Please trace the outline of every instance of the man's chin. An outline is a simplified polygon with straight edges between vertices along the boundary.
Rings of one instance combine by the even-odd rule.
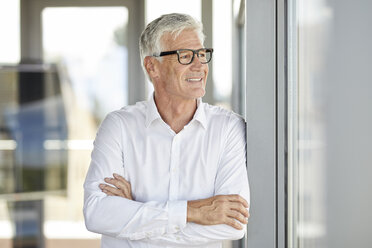
[[[206,93],[205,89],[200,89],[199,91],[201,92],[196,92],[195,95],[195,99],[204,97],[205,93]]]

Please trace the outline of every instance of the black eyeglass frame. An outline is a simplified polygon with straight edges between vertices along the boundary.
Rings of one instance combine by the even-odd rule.
[[[201,62],[202,64],[206,64],[210,62],[212,58],[213,52],[213,48],[201,48],[196,50],[190,49],[181,49],[170,51],[166,51],[162,52],[158,55],[152,55],[155,57],[160,57],[175,54],[177,54],[178,62],[183,65],[188,65],[192,63],[194,59],[196,53],[199,59],[199,52],[203,50],[207,51],[205,52],[210,52],[210,57],[208,61],[206,62]],[[183,51],[192,51],[193,53],[193,54],[192,58],[190,62],[185,64],[186,63],[181,63],[180,58],[180,52],[182,52]]]

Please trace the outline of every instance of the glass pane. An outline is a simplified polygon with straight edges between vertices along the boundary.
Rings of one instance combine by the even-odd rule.
[[[67,8],[47,8],[42,12],[43,42],[44,60],[59,65],[61,69],[60,73],[65,92],[65,102],[68,106],[67,119],[69,130],[67,142],[61,143],[53,139],[47,145],[50,150],[57,150],[65,147],[68,151],[68,180],[67,197],[56,197],[50,196],[45,199],[45,217],[44,224],[47,246],[51,247],[60,246],[66,247],[70,244],[77,247],[84,245],[88,247],[99,247],[99,235],[88,232],[85,227],[82,214],[83,200],[83,184],[90,161],[90,156],[93,140],[99,124],[109,112],[119,109],[127,104],[127,80],[128,76],[127,41],[126,37],[128,16],[128,10],[124,7],[69,7]]]
[[[20,0],[14,0],[10,1],[8,0],[0,0],[0,36],[1,34],[0,43],[0,63],[18,63],[20,60]]]
[[[108,112],[119,108],[127,104],[127,45],[126,35],[128,14],[126,7],[93,7],[77,8],[70,7],[66,8],[47,8],[42,12],[43,28],[43,41],[44,61],[52,63],[57,63],[63,66],[66,71],[67,80],[69,80],[78,104],[87,111],[93,114],[97,121],[101,121]]]
[[[201,21],[201,0],[188,0],[187,2],[183,0],[146,0],[146,24],[159,17],[164,14],[173,13],[183,13],[188,14]]]
[[[65,140],[67,136],[67,127],[65,109],[61,94],[61,86],[57,76],[55,67],[37,65],[21,66],[3,66],[0,70],[1,91],[0,112],[0,149],[2,160],[0,167],[0,175],[3,182],[0,186],[0,194],[21,193],[43,191],[52,191],[66,189],[67,152],[63,149],[48,151],[44,144],[49,140]]]
[[[328,41],[329,24],[332,16],[325,0],[308,1],[303,0],[290,1],[289,44],[289,74],[290,80],[289,95],[290,99],[289,110],[289,139],[290,145],[289,182],[289,247],[310,248],[318,248],[325,247],[326,225],[325,207],[326,193],[325,130],[324,91],[322,75],[325,62],[325,49],[327,49]]]
[[[231,103],[232,85],[232,61],[233,57],[232,48],[232,32],[233,20],[232,13],[233,15],[232,7],[233,5],[232,0],[227,0],[221,1],[215,0],[213,3],[213,43],[214,51],[212,63],[213,63],[213,83],[214,85],[213,92],[215,104],[223,107],[227,109],[232,109]]]
[[[68,131],[65,105],[63,101],[61,86],[57,72],[56,67],[51,65],[24,65],[0,66],[0,178],[1,182],[0,189],[0,226],[5,232],[0,232],[1,247],[10,247],[13,237],[16,247],[25,241],[23,237],[30,237],[27,242],[31,244],[38,244],[38,240],[33,238],[41,234],[42,204],[41,199],[48,195],[65,196],[67,187],[68,159],[68,153],[65,148],[49,150],[45,143],[51,140],[63,142],[67,139]]]
[[[108,112],[119,109],[127,104],[127,42],[126,38],[128,11],[126,7],[78,8],[47,8],[42,12],[43,44],[44,63],[28,65],[0,65],[0,244],[1,248],[20,247],[100,247],[100,235],[88,232],[85,227],[82,211],[83,205],[83,184],[90,161],[90,155],[94,138],[99,124]]]

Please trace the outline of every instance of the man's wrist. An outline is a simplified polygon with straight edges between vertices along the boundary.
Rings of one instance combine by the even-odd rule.
[[[197,218],[198,211],[197,211],[198,209],[194,206],[195,201],[188,201],[187,204],[187,222],[195,222],[195,221]]]

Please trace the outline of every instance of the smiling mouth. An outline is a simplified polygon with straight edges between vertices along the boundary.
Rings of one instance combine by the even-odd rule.
[[[189,82],[201,82],[202,80],[202,78],[187,78],[186,81]]]

